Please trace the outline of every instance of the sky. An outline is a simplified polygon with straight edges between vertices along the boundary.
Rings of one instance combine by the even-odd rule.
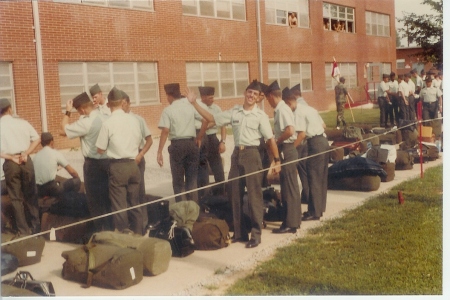
[[[404,17],[403,12],[411,13],[415,13],[419,15],[428,14],[433,14],[435,13],[431,8],[429,5],[420,4],[424,1],[422,0],[395,0],[395,16],[396,18],[400,18]],[[397,22],[396,23],[396,29],[401,28],[403,27],[403,23]],[[406,47],[406,39],[402,39],[402,45]]]

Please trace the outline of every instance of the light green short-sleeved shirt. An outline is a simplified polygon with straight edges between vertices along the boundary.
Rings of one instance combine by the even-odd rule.
[[[210,113],[213,115],[220,113],[222,110],[219,106],[214,103],[210,106],[208,106],[202,102],[199,103],[199,104]],[[217,134],[218,130],[218,128],[217,126],[213,126],[213,127],[207,129],[206,131],[206,135]]]
[[[172,102],[172,104],[165,108],[162,113],[158,126],[160,128],[168,128],[169,132],[168,139],[172,140],[190,138],[196,138],[195,123],[195,119],[202,121],[201,116],[189,102],[186,98],[181,98]]]
[[[298,132],[303,131],[306,135],[306,139],[314,136],[323,134],[324,132],[323,124],[323,120],[317,110],[309,106],[305,105],[301,105],[297,107],[294,113],[295,121],[295,130]]]
[[[42,185],[55,179],[57,172],[58,165],[65,168],[69,163],[62,153],[54,149],[49,146],[46,146],[38,152],[34,157],[33,160],[36,182],[36,184]]]
[[[272,129],[267,115],[255,105],[253,109],[249,111],[244,110],[242,105],[237,105],[229,110],[224,111],[215,115],[214,116],[215,122],[218,127],[224,126],[228,124],[232,125],[233,134],[235,146],[260,146],[260,138],[263,137],[267,140],[273,137]]]
[[[423,99],[423,102],[428,103],[434,102],[438,100],[439,99],[437,98],[442,96],[442,92],[440,89],[433,87],[427,88],[429,87],[426,87],[421,90],[420,95],[419,97]]]
[[[124,112],[121,108],[112,112],[111,116],[103,124],[97,137],[96,147],[103,150],[106,150],[107,156],[113,159],[134,159],[139,152],[139,146],[142,140],[142,136],[139,121],[133,116]]]
[[[0,148],[2,153],[11,154],[17,154],[26,151],[29,147],[32,141],[38,140],[39,136],[35,129],[34,129],[30,123],[23,119],[9,115],[5,115],[0,118]]]
[[[78,137],[80,137],[81,145],[82,156],[95,159],[103,159],[108,158],[106,153],[102,154],[97,153],[97,148],[95,144],[96,143],[99,132],[104,121],[109,118],[107,115],[100,114],[99,110],[94,110],[87,116],[83,116],[75,122],[65,126],[65,132],[68,138],[71,139]]]
[[[139,121],[142,137],[142,139],[139,149],[142,149],[144,146],[146,142],[146,137],[151,136],[151,133],[146,122],[144,118],[130,111],[129,114],[135,117]]]
[[[275,138],[278,139],[282,135],[286,128],[286,127],[291,126],[295,127],[294,115],[291,109],[284,101],[280,101],[275,108],[274,123],[274,130]],[[291,137],[283,141],[283,143],[293,143],[295,140],[297,136],[293,135]]]

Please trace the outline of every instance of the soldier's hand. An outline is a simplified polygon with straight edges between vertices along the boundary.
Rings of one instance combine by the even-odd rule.
[[[66,111],[71,111],[73,108],[73,100],[71,99],[67,101],[66,104]]]
[[[135,161],[137,165],[139,165],[143,157],[140,153],[135,157]]]
[[[276,163],[275,161],[273,168],[272,167],[272,172],[273,174],[277,174],[280,173],[281,169],[280,163],[278,160]]]
[[[13,155],[11,160],[17,164],[20,165],[21,163],[21,155],[20,155],[16,154],[18,155]]]
[[[219,153],[224,153],[226,151],[226,147],[224,142],[220,142],[219,145]]]
[[[163,158],[162,153],[157,153],[157,161],[161,168],[162,166],[163,168]]]
[[[23,153],[20,155],[20,164],[25,163],[27,162],[28,156],[27,154]]]
[[[202,140],[197,138],[195,141],[198,148],[200,148],[202,143]]]
[[[191,91],[188,87],[186,90],[186,92],[187,96],[186,96],[188,100],[190,103],[194,103],[195,102],[197,97],[196,93],[192,90]]]

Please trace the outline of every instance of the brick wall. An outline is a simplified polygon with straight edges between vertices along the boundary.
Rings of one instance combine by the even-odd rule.
[[[155,0],[153,12],[80,4],[57,3],[50,1],[39,1],[39,7],[44,65],[46,107],[49,132],[58,133],[62,116],[58,71],[58,62],[63,61],[149,61],[158,63],[159,92],[161,96],[161,104],[136,107],[133,111],[143,116],[147,121],[154,136],[160,135],[157,126],[162,109],[167,105],[163,85],[170,82],[179,82],[183,92],[186,86],[185,63],[193,61],[216,62],[221,56],[221,62],[247,62],[249,66],[249,80],[259,78],[257,50],[256,1],[246,1],[246,21],[236,21],[183,15],[181,1],[163,1]],[[261,23],[263,58],[263,81],[268,81],[267,67],[269,62],[312,62],[313,91],[304,93],[304,97],[311,105],[320,110],[335,109],[333,90],[325,90],[325,63],[331,62],[334,55],[339,62],[357,62],[358,87],[364,86],[363,70],[365,62],[391,62],[394,70],[396,57],[395,48],[394,0],[334,0],[329,2],[355,8],[356,34],[330,31],[324,31],[322,25],[322,1],[309,1],[310,25],[308,29],[265,24],[264,1],[261,1]],[[17,112],[29,121],[41,133],[41,126],[32,13],[31,3],[20,1],[0,1],[1,42],[0,61],[13,61]],[[365,36],[365,13],[366,9],[391,15],[391,38]],[[80,143],[58,136],[55,141],[58,148],[76,147]],[[217,103],[225,110],[242,101],[242,97],[234,99],[217,99]],[[355,89],[352,93],[354,100],[365,99],[363,89]],[[272,117],[273,113],[269,105],[265,105],[266,112]],[[71,122],[79,118],[75,113],[71,118]]]

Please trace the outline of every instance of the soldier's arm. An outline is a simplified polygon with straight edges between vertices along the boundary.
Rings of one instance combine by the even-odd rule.
[[[164,127],[162,128],[161,129],[161,133],[159,145],[157,153],[157,161],[161,168],[163,165],[163,160],[162,151],[168,137],[169,132],[169,128]]]
[[[278,138],[276,142],[277,144],[281,144],[286,140],[290,138],[295,132],[294,126],[287,126],[282,134]]]
[[[79,176],[77,172],[71,165],[67,165],[65,168],[68,173],[74,178],[79,178]]]
[[[278,148],[274,139],[275,138],[270,138],[267,142],[268,147],[270,150],[274,158],[275,164],[273,168],[272,167],[272,172],[276,174],[280,172],[281,171],[280,160],[278,149]]]
[[[304,131],[301,131],[297,132],[297,138],[294,142],[294,146],[297,147],[301,144],[306,137],[306,132]]]
[[[61,128],[60,135],[65,136],[66,136],[65,129],[65,127],[68,123],[69,125],[69,116],[67,113],[65,114],[64,115],[61,124]],[[69,112],[72,110],[73,106],[73,100],[71,99],[67,101],[66,106],[66,112]]]
[[[147,153],[151,146],[152,146],[153,142],[151,135],[150,135],[146,137],[145,138],[146,142],[145,142],[144,146],[135,159],[138,164],[139,164],[142,159],[146,153]]]

